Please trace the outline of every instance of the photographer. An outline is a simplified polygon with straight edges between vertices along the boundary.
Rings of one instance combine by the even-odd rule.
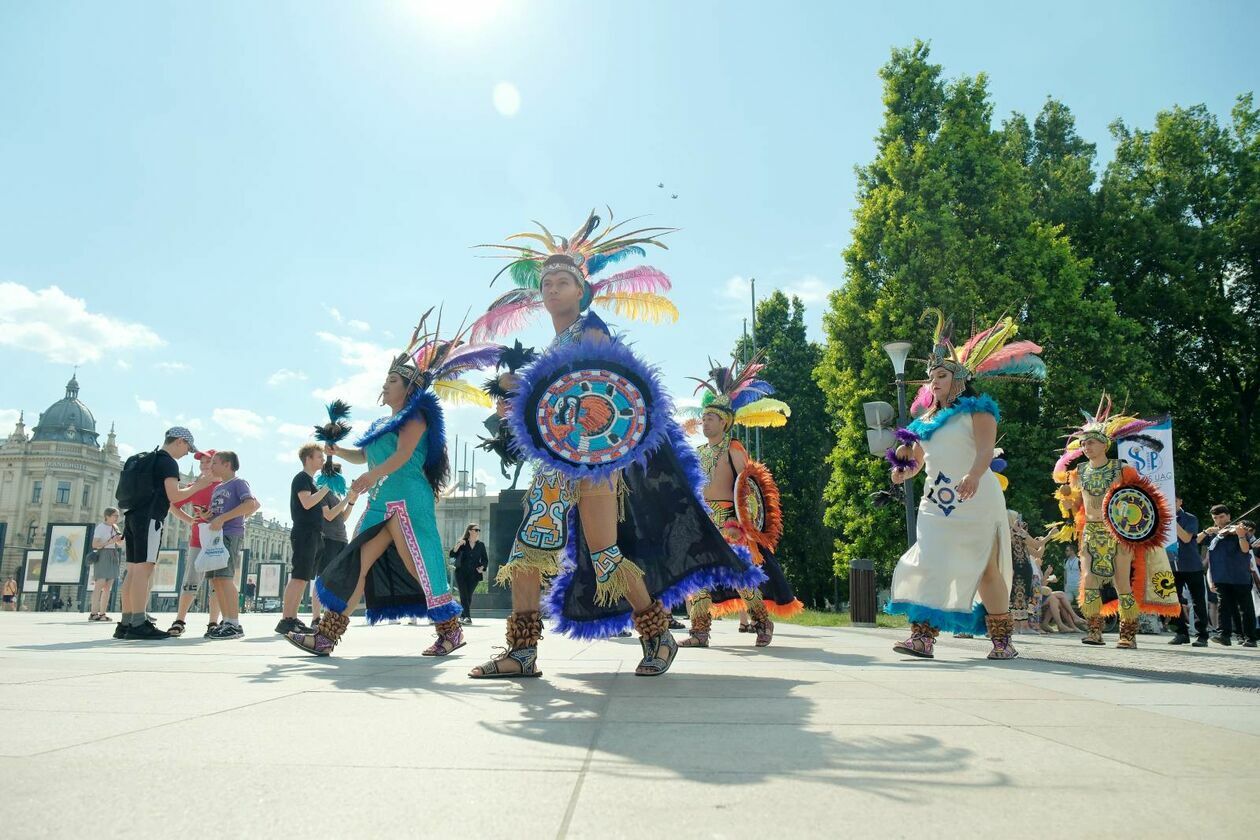
[[[1244,636],[1244,647],[1256,647],[1256,618],[1254,605],[1251,598],[1251,546],[1246,528],[1241,524],[1230,525],[1230,510],[1224,505],[1216,505],[1211,509],[1214,525],[1196,534],[1198,542],[1208,544],[1208,576],[1210,588],[1218,593],[1220,601],[1220,625],[1218,635],[1212,640],[1224,646],[1231,645],[1232,625],[1241,618],[1239,632]]]
[[[471,624],[471,604],[473,593],[477,585],[482,579],[488,564],[488,560],[484,543],[480,542],[480,526],[476,523],[469,523],[463,537],[451,551],[449,556],[455,559],[455,574],[463,613],[460,620],[464,624]]]

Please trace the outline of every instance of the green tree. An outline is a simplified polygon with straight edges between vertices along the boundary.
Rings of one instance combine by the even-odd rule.
[[[823,492],[830,475],[826,460],[835,438],[822,391],[811,375],[821,358],[821,347],[808,340],[804,320],[805,308],[799,298],[776,291],[756,305],[757,336],[760,349],[764,351],[766,367],[761,376],[776,388],[775,396],[791,405],[792,417],[785,427],[761,431],[761,460],[773,473],[780,491],[785,531],[776,553],[799,599],[809,606],[822,607],[825,599],[834,598],[834,575],[831,555],[834,535],[823,523]],[[741,339],[734,352],[742,358],[748,358],[748,343]]]
[[[1239,505],[1260,486],[1260,420],[1260,322],[1256,319],[1260,297],[1260,114],[1250,93],[1238,98],[1227,127],[1202,105],[1159,112],[1152,130],[1132,129],[1118,121],[1111,128],[1118,147],[1100,185],[1099,235],[1092,252],[1099,284],[1111,290],[1122,313],[1146,326],[1144,345],[1161,369],[1160,390],[1168,395],[1167,409],[1175,416],[1177,485],[1189,508],[1202,512],[1210,503],[1225,500]]]
[[[1071,123],[1057,109],[1031,131],[1015,122],[995,131],[985,75],[943,81],[940,67],[929,62],[929,47],[921,42],[897,51],[879,73],[884,82],[885,121],[878,136],[875,160],[858,170],[859,186],[852,240],[844,255],[846,284],[832,295],[824,321],[827,342],[816,375],[838,426],[826,496],[826,522],[837,531],[836,572],[846,577],[849,560],[869,556],[886,577],[904,547],[900,507],[873,508],[869,494],[888,486],[886,464],[867,453],[861,403],[891,397],[892,371],[881,345],[896,338],[910,339],[921,357],[930,344],[930,325],[919,324],[919,314],[929,305],[939,306],[957,318],[960,341],[1004,312],[1017,316],[1023,337],[1044,345],[1048,374],[1046,385],[1000,384],[985,388],[1002,404],[1001,443],[1010,461],[1008,503],[1036,524],[1052,512],[1050,468],[1061,441],[1059,430],[1078,416],[1078,407],[1092,405],[1104,384],[1148,381],[1149,364],[1134,343],[1142,330],[1117,314],[1108,296],[1089,291],[1090,263],[1076,254],[1060,223],[1042,217],[1043,207],[1071,208],[1059,183],[1078,183],[1082,173],[1053,161],[1080,157],[1085,150],[1056,151],[1049,140],[1067,135],[1060,126]],[[1043,173],[1058,172],[1052,189],[1034,190],[1033,161],[1040,160]]]

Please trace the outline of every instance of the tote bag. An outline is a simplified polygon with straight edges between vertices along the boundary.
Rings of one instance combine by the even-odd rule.
[[[229,552],[224,540],[222,531],[212,531],[207,523],[198,524],[200,540],[202,547],[196,559],[194,566],[195,570],[200,573],[212,572],[227,567],[230,560]]]

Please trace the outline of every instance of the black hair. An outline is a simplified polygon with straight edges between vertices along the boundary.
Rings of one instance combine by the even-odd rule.
[[[1210,513],[1213,515],[1221,514],[1226,515],[1230,515],[1230,509],[1225,504],[1219,504],[1212,506]]]

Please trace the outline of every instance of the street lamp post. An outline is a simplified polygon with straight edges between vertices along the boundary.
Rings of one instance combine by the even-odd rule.
[[[884,348],[892,363],[896,377],[898,408],[898,428],[905,427],[909,420],[907,408],[905,373],[906,362],[912,346],[908,341],[895,341],[885,344]],[[908,546],[914,545],[916,538],[916,506],[913,480],[903,483],[907,540]]]

